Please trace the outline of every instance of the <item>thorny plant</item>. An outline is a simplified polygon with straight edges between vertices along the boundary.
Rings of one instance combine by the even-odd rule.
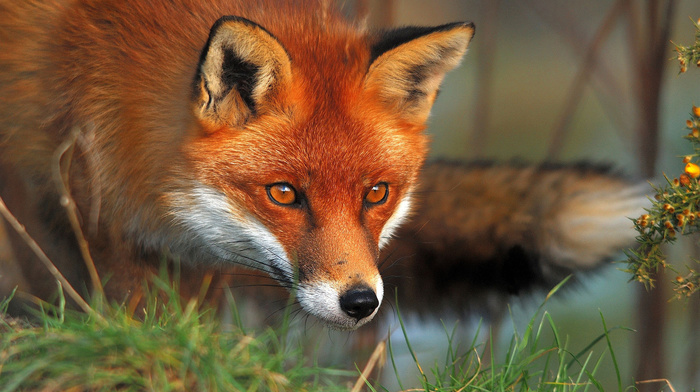
[[[694,45],[686,47],[677,44],[675,49],[678,54],[678,59],[680,66],[680,73],[683,73],[687,71],[687,64],[694,64],[700,67],[700,19],[694,23],[696,28],[695,39]]]
[[[675,296],[677,299],[690,297],[697,292],[700,285],[700,274],[697,267],[700,266],[700,261],[694,260],[695,269],[692,265],[682,270],[667,261],[662,249],[662,244],[672,244],[677,239],[677,234],[690,235],[700,231],[700,167],[698,163],[700,159],[700,108],[693,105],[690,116],[686,123],[688,134],[684,137],[693,145],[693,153],[683,157],[684,172],[671,179],[665,175],[667,185],[658,187],[654,186],[655,194],[652,207],[634,222],[635,228],[639,234],[637,239],[640,244],[639,249],[628,251],[628,272],[633,275],[633,280],[637,280],[649,288],[654,286],[653,276],[660,268],[673,271],[675,276],[673,280]],[[696,29],[694,45],[687,47],[676,45],[680,67],[680,73],[686,72],[688,64],[695,64],[700,68],[700,20],[694,23]]]

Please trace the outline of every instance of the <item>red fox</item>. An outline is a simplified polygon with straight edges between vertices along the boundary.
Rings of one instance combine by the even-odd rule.
[[[283,287],[294,289],[302,308],[335,329],[355,329],[373,319],[385,293],[377,262],[394,252],[426,264],[405,274],[433,269],[433,278],[460,278],[452,273],[470,270],[462,261],[446,269],[441,260],[469,260],[471,245],[480,260],[491,260],[502,269],[513,268],[507,292],[519,289],[519,272],[531,274],[521,281],[548,284],[559,272],[592,266],[632,240],[632,233],[593,233],[596,224],[639,205],[640,195],[625,182],[601,173],[568,169],[553,175],[535,174],[528,167],[487,174],[436,163],[420,183],[419,174],[429,148],[424,126],[444,75],[459,64],[475,31],[473,23],[459,22],[433,27],[407,27],[375,32],[348,21],[327,1],[155,0],[1,1],[0,10],[0,195],[60,270],[76,287],[88,287],[90,280],[56,186],[59,147],[77,130],[79,139],[62,163],[90,250],[109,297],[120,300],[139,291],[143,280],[157,271],[163,259],[180,264],[183,295],[196,293],[206,272],[213,271],[220,280],[232,266],[244,266],[270,275]],[[13,237],[13,249],[31,293],[49,299],[56,288],[53,280],[21,241]],[[471,224],[456,230],[450,222],[488,216],[480,221],[486,231],[454,252],[441,246],[458,246]],[[386,247],[408,217],[417,199],[422,199],[416,223],[405,228],[397,249]],[[496,200],[477,208],[470,205],[513,191],[503,202],[528,207],[519,215]],[[609,202],[620,196],[625,209],[610,211]],[[534,225],[532,219],[551,219],[555,224]],[[532,180],[541,182],[537,193],[529,194]],[[420,275],[409,287],[419,293]],[[516,236],[509,235],[506,221],[512,221]],[[608,228],[626,227],[617,219]],[[488,245],[507,252],[488,253]],[[464,180],[445,179],[453,173]]]

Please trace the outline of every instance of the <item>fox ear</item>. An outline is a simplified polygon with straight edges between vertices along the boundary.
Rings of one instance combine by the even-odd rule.
[[[461,22],[434,27],[407,27],[387,31],[380,35],[372,47],[372,60],[365,81],[365,89],[370,90],[379,95],[381,100],[399,113],[403,119],[416,124],[422,124],[427,118],[440,86],[446,72],[456,67],[467,50],[468,45],[474,33],[474,24]]]
[[[202,121],[216,127],[241,125],[251,117],[275,104],[275,99],[291,84],[291,64],[288,54],[278,40],[262,27],[242,17],[226,16],[219,19],[211,29],[209,38],[202,52],[195,81],[193,98],[196,116]]]

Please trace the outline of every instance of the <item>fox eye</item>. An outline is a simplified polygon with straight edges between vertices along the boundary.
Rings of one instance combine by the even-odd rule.
[[[277,183],[267,186],[267,192],[268,196],[272,202],[279,205],[288,206],[297,203],[297,195],[295,190],[290,184],[286,183]]]
[[[365,197],[365,202],[370,205],[376,205],[381,204],[385,202],[388,196],[389,190],[387,184],[382,182],[375,185],[371,187],[369,191]]]

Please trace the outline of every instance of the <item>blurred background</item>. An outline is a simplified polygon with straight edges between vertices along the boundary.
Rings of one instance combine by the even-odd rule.
[[[368,14],[370,26],[433,25],[466,20],[476,23],[476,33],[464,63],[447,76],[432,113],[428,132],[433,136],[432,158],[445,157],[466,161],[474,159],[572,162],[585,161],[609,164],[632,178],[649,179],[656,183],[663,181],[662,172],[676,177],[684,167],[679,157],[692,152],[690,145],[682,137],[687,133],[685,122],[693,104],[700,106],[700,69],[693,64],[681,75],[673,44],[692,45],[695,32],[693,21],[700,19],[700,1],[615,0],[578,2],[545,0],[430,0],[347,0],[343,4],[348,13]],[[620,262],[585,280],[584,285],[549,302],[546,307],[563,335],[569,335],[571,352],[577,352],[602,333],[601,312],[609,329],[614,326],[633,328],[635,332],[616,330],[611,334],[615,355],[619,363],[623,385],[632,385],[635,380],[668,379],[677,392],[700,388],[700,299],[670,301],[672,294],[663,284],[650,293],[620,270],[627,266]],[[447,343],[441,320],[409,320],[409,338],[425,368],[443,360]],[[513,323],[521,332],[543,297],[516,301],[512,306],[513,322],[507,317],[499,333],[500,345],[505,347],[513,336]],[[618,389],[613,362],[605,361],[598,372],[606,391]],[[673,248],[670,257],[681,264],[694,252],[692,240]],[[404,386],[415,379],[415,365],[406,350],[397,354],[405,367]],[[473,322],[461,322],[457,327],[468,341],[473,337]],[[643,391],[671,390],[664,382],[637,385]],[[400,331],[391,335],[396,351],[404,347]],[[606,350],[604,341],[594,348],[600,354]],[[443,320],[450,330],[456,320]]]
[[[684,138],[685,122],[693,104],[700,106],[700,68],[690,64],[686,73],[680,75],[673,44],[692,45],[695,32],[693,21],[700,19],[700,0],[616,0],[602,1],[496,0],[339,0],[349,16],[366,15],[369,26],[433,25],[466,20],[475,22],[477,31],[463,65],[447,75],[429,121],[429,132],[432,136],[432,158],[540,162],[544,161],[608,163],[631,178],[661,183],[663,172],[676,177],[684,167],[679,157],[692,152]],[[601,313],[608,327],[626,327],[634,330],[615,329],[610,335],[624,386],[633,385],[635,380],[667,379],[677,392],[700,388],[700,298],[670,302],[672,294],[662,283],[670,277],[659,277],[659,287],[650,293],[619,270],[626,267],[623,254],[619,256],[621,262],[583,280],[584,284],[549,301],[545,306],[574,354],[603,333]],[[426,369],[444,360],[448,342],[443,324],[467,345],[475,335],[477,320],[407,319],[407,327],[412,346]],[[521,334],[545,296],[513,300],[510,313],[496,333],[496,346],[506,348],[516,328]],[[392,346],[404,387],[420,385],[416,368],[395,322],[388,321],[384,330],[392,330]],[[608,354],[596,374],[605,391],[617,390],[617,378]],[[693,240],[674,248],[669,256],[681,264],[695,252]],[[331,346],[349,345],[347,334],[327,333]],[[663,382],[637,385],[641,391],[672,390]],[[383,377],[389,390],[398,389],[390,364]],[[596,357],[608,350],[603,340],[594,347]],[[10,259],[6,248],[0,247],[0,260]]]

